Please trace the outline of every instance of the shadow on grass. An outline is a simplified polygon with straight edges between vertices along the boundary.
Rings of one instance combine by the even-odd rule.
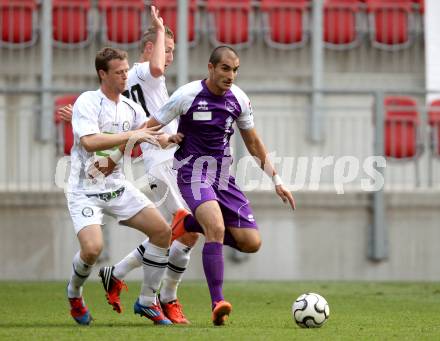
[[[0,323],[0,329],[11,329],[18,328],[23,329],[58,328],[69,328],[67,329],[76,328],[83,328],[104,329],[108,330],[110,328],[174,328],[189,327],[191,326],[177,325],[167,326],[163,326],[145,323],[134,323],[126,322],[118,323],[101,323],[97,322],[93,323],[89,326],[83,326],[76,324],[68,322],[63,323],[51,322],[45,322],[41,322],[23,323],[7,323],[9,324]]]

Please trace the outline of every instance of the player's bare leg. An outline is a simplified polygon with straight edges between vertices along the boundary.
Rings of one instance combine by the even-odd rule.
[[[227,229],[230,233],[234,239],[237,245],[237,249],[245,253],[255,253],[260,249],[261,245],[261,238],[260,234],[258,230],[254,228],[247,228],[227,227]]]
[[[80,250],[74,257],[71,278],[67,287],[67,294],[70,306],[71,306],[71,315],[78,324],[85,325],[89,325],[92,320],[92,317],[86,305],[82,296],[83,286],[91,272],[93,267],[101,252],[103,247],[103,240],[101,226],[99,225],[90,225],[83,228],[79,231],[77,236],[80,244]]]
[[[222,214],[218,202],[212,200],[205,202],[198,206],[195,213],[198,221],[204,230],[205,238],[205,243],[202,254],[203,265],[205,274],[211,297],[212,305],[212,320],[215,325],[221,325],[225,322],[232,310],[232,305],[224,300],[223,291],[223,276],[224,270],[223,247],[223,243],[225,228]]]
[[[204,234],[204,230],[197,220],[190,214],[185,210],[181,210],[173,221],[172,226],[172,240],[178,239],[183,236],[189,233],[199,233]],[[231,233],[229,228],[226,228],[224,237],[223,244],[231,247],[239,251],[246,252],[250,251],[242,251],[238,245],[235,238]]]

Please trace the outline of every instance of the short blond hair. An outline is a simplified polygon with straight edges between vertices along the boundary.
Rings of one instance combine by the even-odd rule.
[[[151,26],[143,33],[140,46],[140,50],[141,54],[144,51],[145,47],[148,42],[155,43],[157,38],[157,30],[155,27]],[[174,40],[174,34],[172,30],[167,26],[165,24],[165,36],[170,38]]]

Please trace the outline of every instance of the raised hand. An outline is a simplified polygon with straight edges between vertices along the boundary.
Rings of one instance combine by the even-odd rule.
[[[159,29],[164,29],[163,18],[159,16],[159,11],[155,6],[151,6],[151,10],[150,10],[152,22],[152,26],[153,26]]]

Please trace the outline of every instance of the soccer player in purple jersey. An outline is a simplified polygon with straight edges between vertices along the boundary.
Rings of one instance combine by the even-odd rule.
[[[232,310],[231,304],[225,300],[222,292],[224,267],[223,243],[246,253],[257,252],[261,245],[261,239],[249,201],[237,186],[234,178],[228,173],[232,161],[229,142],[233,132],[232,123],[236,123],[245,144],[250,154],[260,161],[260,166],[273,180],[276,192],[284,202],[295,208],[293,196],[283,185],[279,176],[268,158],[265,146],[254,128],[253,116],[249,98],[240,88],[233,84],[239,68],[239,58],[235,50],[227,46],[218,46],[211,54],[208,65],[209,78],[189,83],[179,88],[159,111],[153,114],[147,126],[166,125],[174,119],[180,117],[178,132],[184,138],[175,154],[175,167],[178,171],[178,185],[182,195],[195,217],[188,215],[174,229],[173,238],[185,232],[199,232],[205,234],[205,243],[202,254],[203,266],[212,301],[212,318],[214,325],[223,325]],[[195,218],[200,225],[190,221]]]

